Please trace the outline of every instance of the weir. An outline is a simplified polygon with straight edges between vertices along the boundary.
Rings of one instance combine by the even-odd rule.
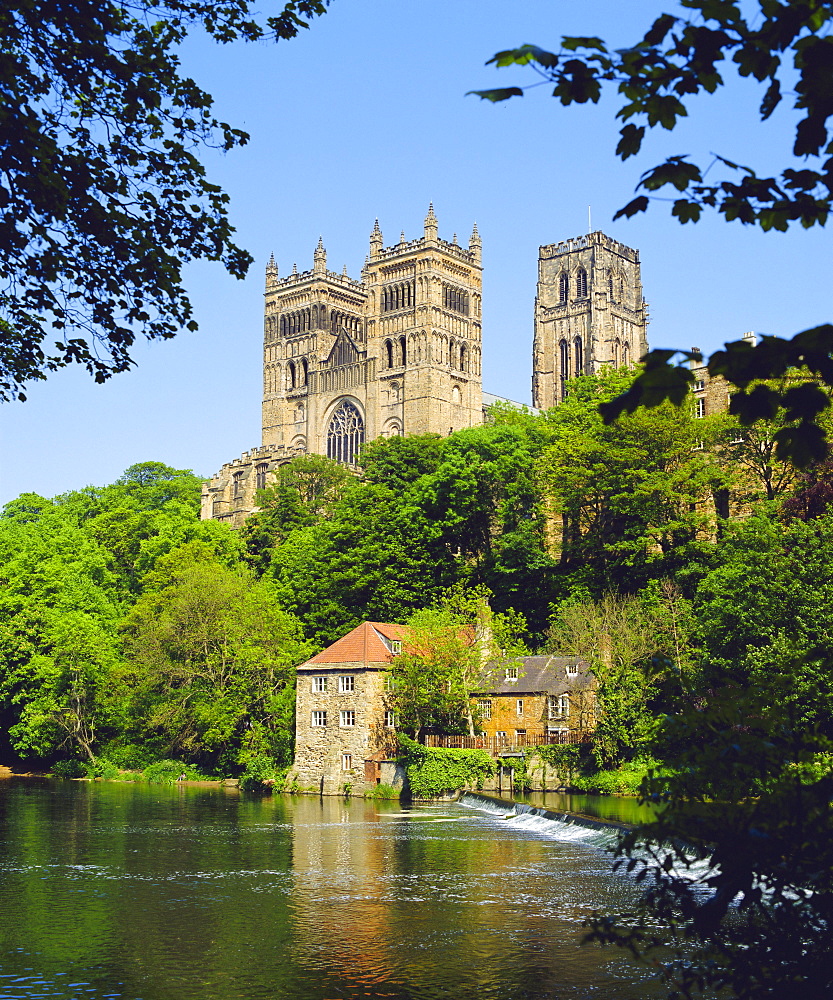
[[[462,806],[480,810],[502,819],[513,826],[533,832],[557,837],[562,840],[578,840],[601,848],[614,847],[620,834],[632,828],[626,824],[596,819],[566,812],[555,812],[508,799],[467,791],[460,795],[458,802]]]

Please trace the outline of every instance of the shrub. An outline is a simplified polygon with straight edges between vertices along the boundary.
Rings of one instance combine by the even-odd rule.
[[[470,786],[480,789],[485,778],[496,773],[497,763],[487,751],[478,749],[467,750],[425,747],[403,735],[399,735],[400,761],[405,767],[412,795],[417,798],[435,798],[447,792]]]
[[[187,780],[204,780],[204,776],[191,765],[176,760],[163,760],[146,767],[142,774],[142,779],[150,783],[167,784],[174,784],[179,778],[183,773]]]
[[[81,761],[74,759],[68,759],[56,762],[52,767],[51,772],[53,776],[64,779],[73,779],[87,777],[88,773],[87,769]]]
[[[144,747],[134,744],[127,744],[117,745],[109,744],[104,748],[102,756],[121,770],[142,771],[153,763],[153,756]]]
[[[270,793],[275,783],[282,784],[287,769],[281,769],[271,757],[265,754],[259,754],[251,757],[247,762],[245,771],[240,778],[240,787],[247,791],[265,793]]]
[[[400,794],[392,785],[385,783],[380,783],[373,788],[364,796],[367,798],[381,800],[399,800]]]

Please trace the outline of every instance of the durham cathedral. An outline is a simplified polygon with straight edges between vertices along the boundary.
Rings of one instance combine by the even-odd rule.
[[[499,398],[483,392],[481,380],[482,338],[482,286],[481,241],[475,225],[467,246],[440,238],[433,207],[429,207],[422,237],[386,246],[377,222],[370,236],[369,252],[359,280],[329,270],[322,240],[314,252],[313,269],[281,277],[273,256],[266,266],[263,354],[262,444],[225,465],[203,488],[202,518],[223,520],[238,528],[256,508],[255,492],[270,480],[270,472],[299,454],[315,453],[355,466],[362,444],[379,437],[429,433],[446,434],[483,423],[489,405]],[[602,365],[626,366],[646,353],[647,306],[643,298],[638,251],[595,232],[540,248],[532,357],[532,406],[539,409],[551,408],[564,399],[567,380],[581,373],[595,373]]]

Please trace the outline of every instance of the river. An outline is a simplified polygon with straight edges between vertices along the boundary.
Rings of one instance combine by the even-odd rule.
[[[280,796],[253,799],[230,789],[12,779],[0,783],[0,1000],[233,1000],[358,1000],[365,997],[392,1000],[506,1000],[586,998],[633,1000],[664,995],[646,971],[617,950],[581,945],[583,920],[593,909],[625,909],[636,893],[628,877],[610,872],[609,835],[583,827],[571,827],[528,814],[506,819],[503,811],[456,804],[403,807],[396,803]]]

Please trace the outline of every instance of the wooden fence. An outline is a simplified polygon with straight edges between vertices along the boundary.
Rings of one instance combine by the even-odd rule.
[[[591,733],[583,731],[575,731],[556,733],[549,733],[545,731],[528,731],[525,733],[485,734],[474,737],[449,735],[436,735],[430,734],[425,737],[425,746],[458,749],[484,749],[497,756],[504,752],[546,745],[570,745],[590,742]]]

